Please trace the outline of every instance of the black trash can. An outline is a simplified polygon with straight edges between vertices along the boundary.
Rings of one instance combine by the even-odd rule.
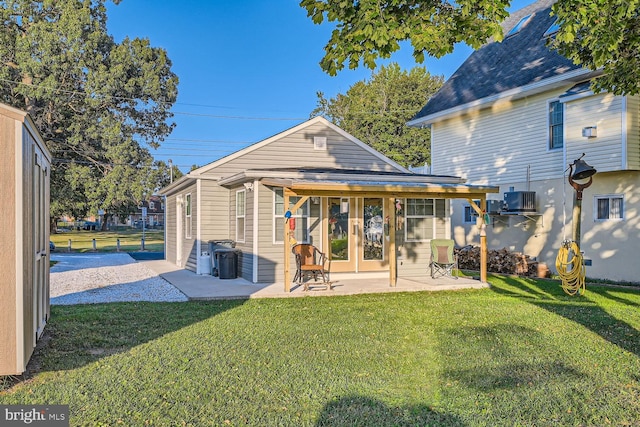
[[[235,241],[227,239],[223,239],[219,240],[209,240],[208,245],[209,253],[211,258],[212,276],[217,277],[219,273],[217,258],[215,254],[216,250],[223,249],[229,249],[235,248]]]
[[[220,279],[233,279],[237,278],[238,255],[236,249],[216,249],[215,252],[215,258],[217,261],[218,275]]]

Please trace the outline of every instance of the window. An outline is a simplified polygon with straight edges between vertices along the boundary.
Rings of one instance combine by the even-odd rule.
[[[624,219],[624,200],[622,195],[598,195],[594,197],[594,220],[597,221],[620,220]]]
[[[300,243],[309,243],[309,220],[309,201],[307,201],[297,211],[292,214],[290,221],[293,219],[293,224],[286,222],[288,227],[294,227],[293,231],[295,240]],[[274,243],[283,243],[285,220],[284,216],[285,212],[284,204],[283,189],[277,188],[274,192]],[[293,205],[301,198],[298,197],[290,197],[290,204]]]
[[[563,104],[558,101],[553,101],[548,104],[549,108],[549,149],[559,149],[563,147]]]
[[[189,239],[192,237],[192,210],[191,199],[191,195],[190,193],[186,195],[185,206],[185,214],[186,218],[185,225],[186,230],[185,231],[185,237]]]
[[[469,205],[465,205],[464,207],[463,218],[463,223],[467,223],[468,224],[472,223],[475,224],[478,216],[477,212]],[[479,200],[475,200],[476,205],[480,205],[480,201]]]
[[[326,151],[327,149],[327,138],[325,137],[314,137],[314,150]]]
[[[532,14],[524,17],[508,32],[505,38],[508,37],[512,36],[520,32],[528,23],[533,15]]]
[[[245,242],[245,224],[246,202],[246,190],[241,190],[236,192],[236,241],[241,242]]]
[[[407,199],[406,204],[406,240],[415,242],[429,240],[434,237],[434,199]]]
[[[556,19],[554,22],[547,30],[544,34],[543,36],[546,37],[550,37],[555,36],[555,35],[560,29],[560,25],[558,20]]]

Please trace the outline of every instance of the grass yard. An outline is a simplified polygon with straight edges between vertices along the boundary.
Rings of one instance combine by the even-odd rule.
[[[637,288],[590,287],[584,297],[567,297],[556,282],[514,278],[493,278],[492,289],[451,292],[386,294],[352,296],[179,303],[129,303],[80,306],[53,306],[45,345],[33,356],[34,375],[0,394],[0,404],[70,404],[71,425],[251,426],[560,426],[640,426],[640,293]]]
[[[57,252],[67,252],[69,238],[72,242],[72,252],[93,252],[93,239],[96,239],[96,247],[98,252],[115,252],[117,249],[117,239],[120,239],[120,250],[124,252],[131,252],[140,251],[141,247],[142,230],[136,230],[108,231],[103,232],[99,231],[74,231],[76,230],[62,233],[51,234],[50,239],[54,242]],[[164,251],[164,230],[145,230],[145,250],[150,251]]]

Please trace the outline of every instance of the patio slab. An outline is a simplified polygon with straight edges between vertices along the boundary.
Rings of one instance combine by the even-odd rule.
[[[468,278],[451,279],[446,277],[433,279],[425,272],[425,277],[399,278],[395,287],[390,287],[388,273],[331,274],[331,280],[333,285],[331,290],[311,284],[309,291],[304,291],[302,286],[293,284],[290,292],[284,292],[284,283],[255,284],[241,278],[233,279],[221,279],[208,275],[199,275],[191,271],[176,266],[165,260],[142,260],[137,262],[143,263],[177,288],[191,300],[243,299],[256,298],[273,298],[348,295],[375,293],[424,291],[433,291],[488,288],[489,284]]]

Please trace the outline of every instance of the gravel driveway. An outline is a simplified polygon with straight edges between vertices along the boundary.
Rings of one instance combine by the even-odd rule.
[[[62,305],[96,303],[136,301],[150,301],[154,302],[167,301],[185,301],[189,299],[172,285],[143,264],[135,261],[132,257],[125,253],[103,254],[59,254],[51,253],[51,259],[58,262],[51,268],[50,281],[50,300],[52,305]]]

